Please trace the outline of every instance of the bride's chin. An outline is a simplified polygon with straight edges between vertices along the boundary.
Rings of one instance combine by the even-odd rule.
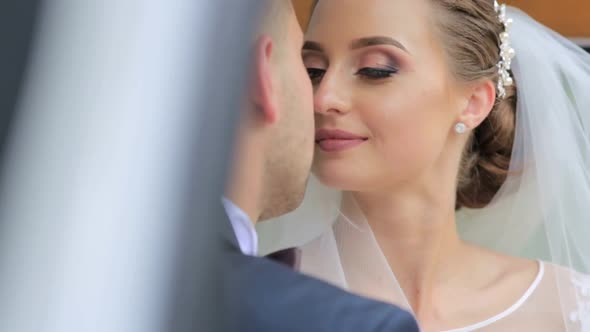
[[[354,182],[354,176],[344,170],[325,167],[325,165],[319,165],[315,162],[312,171],[313,174],[318,180],[321,184],[329,188],[342,191],[354,191],[355,187]]]

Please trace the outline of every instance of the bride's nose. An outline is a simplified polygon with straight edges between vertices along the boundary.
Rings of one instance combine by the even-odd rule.
[[[327,115],[343,115],[349,112],[350,108],[350,89],[344,81],[343,78],[339,78],[335,73],[330,73],[328,70],[316,88],[314,94],[314,109],[316,114]]]

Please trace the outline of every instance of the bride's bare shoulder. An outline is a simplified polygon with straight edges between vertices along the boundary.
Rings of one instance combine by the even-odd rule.
[[[495,285],[501,284],[508,285],[517,289],[530,286],[539,275],[541,266],[539,261],[506,255],[493,251],[481,248],[478,248],[474,250],[482,263],[494,270],[489,273],[495,277],[492,283]]]

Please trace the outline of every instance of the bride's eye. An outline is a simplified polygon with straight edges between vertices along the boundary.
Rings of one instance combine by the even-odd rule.
[[[313,84],[314,83],[315,84],[320,82],[324,75],[326,71],[326,70],[318,68],[307,68],[307,71],[310,78]]]
[[[397,68],[391,67],[386,69],[382,68],[375,68],[368,67],[364,68],[361,68],[355,75],[360,76],[367,79],[374,80],[378,80],[392,77],[392,76],[398,72]]]

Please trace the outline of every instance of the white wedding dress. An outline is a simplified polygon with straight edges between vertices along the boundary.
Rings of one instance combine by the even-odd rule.
[[[347,218],[339,218],[332,227],[318,238],[302,247],[301,272],[308,274],[357,294],[396,305],[411,311],[403,293],[378,246],[367,224],[351,224]],[[539,260],[539,269],[537,275],[528,288],[522,290],[522,296],[510,306],[484,320],[465,326],[458,326],[449,331],[457,332],[478,331],[537,331],[541,332],[566,331],[590,331],[590,278],[567,268]],[[567,279],[572,282],[562,282]]]
[[[543,26],[520,11],[510,7],[508,14],[514,21],[511,33],[511,41],[517,55],[513,62],[512,71],[518,87],[516,134],[511,164],[513,172],[490,205],[482,209],[461,211],[458,216],[458,227],[461,239],[504,254],[536,260],[540,263],[537,276],[512,305],[482,321],[469,326],[457,326],[454,331],[577,331],[590,332],[590,198],[590,55],[565,38]],[[278,239],[289,239],[295,230],[309,239],[322,233],[302,248],[301,271],[356,293],[411,309],[368,224],[363,218],[341,211],[340,193],[329,190],[312,179],[303,205],[293,213],[282,217],[265,230],[266,236]],[[283,247],[295,244],[286,240]],[[450,298],[448,306],[454,305]]]

